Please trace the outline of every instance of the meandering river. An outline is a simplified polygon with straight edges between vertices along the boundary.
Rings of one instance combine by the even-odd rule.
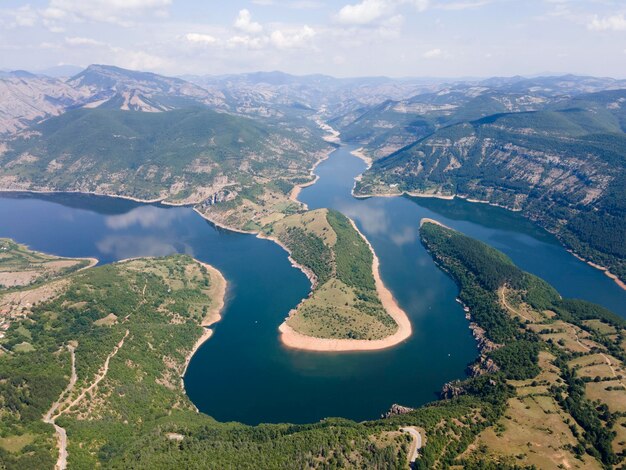
[[[312,422],[333,415],[359,420],[376,418],[394,402],[413,407],[432,400],[445,381],[463,377],[465,368],[477,352],[460,304],[455,302],[457,288],[435,265],[419,242],[418,227],[421,217],[431,217],[502,250],[521,267],[551,282],[562,294],[597,302],[626,317],[626,293],[606,276],[567,253],[554,238],[518,215],[499,208],[457,200],[394,198],[355,199],[350,194],[354,178],[364,170],[366,164],[350,154],[350,146],[342,146],[316,168],[319,181],[301,191],[299,198],[311,208],[332,207],[354,219],[380,257],[382,278],[412,320],[414,335],[400,346],[386,351],[354,353],[316,353],[288,350],[279,343],[277,327],[292,308],[309,293],[307,277],[288,263],[286,253],[273,242],[216,228],[188,208],[140,204],[120,199],[72,194],[52,195],[10,194],[0,195],[0,237],[10,237],[35,249],[64,256],[95,257],[104,263],[135,256],[159,256],[178,252],[187,253],[218,268],[229,281],[228,298],[222,321],[215,326],[215,334],[194,355],[185,376],[186,391],[199,409],[221,421],[264,422]]]

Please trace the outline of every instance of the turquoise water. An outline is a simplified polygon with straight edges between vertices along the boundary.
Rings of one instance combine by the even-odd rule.
[[[454,300],[458,291],[452,281],[436,267],[419,242],[418,227],[421,217],[436,218],[507,253],[520,266],[548,280],[564,295],[594,300],[626,316],[626,294],[607,277],[568,254],[552,237],[517,215],[501,209],[459,201],[399,198],[352,199],[350,192],[354,177],[364,170],[363,162],[349,154],[349,147],[341,147],[316,169],[320,181],[302,191],[300,199],[311,207],[333,207],[353,218],[374,247],[380,259],[382,278],[412,320],[414,335],[396,348],[377,352],[355,353],[314,353],[288,350],[279,343],[277,327],[288,313],[310,291],[305,275],[290,266],[285,252],[271,241],[218,229],[187,208],[139,204],[114,198],[74,195],[6,195],[0,198],[0,237],[10,237],[33,248],[65,256],[93,256],[105,263],[133,256],[158,256],[178,252],[189,254],[220,269],[229,282],[228,298],[222,321],[215,326],[215,335],[194,354],[185,378],[186,391],[199,409],[221,421],[264,422],[311,422],[333,415],[359,420],[376,418],[394,402],[413,407],[432,400],[445,381],[464,376],[465,366],[475,357],[476,349],[460,306]]]

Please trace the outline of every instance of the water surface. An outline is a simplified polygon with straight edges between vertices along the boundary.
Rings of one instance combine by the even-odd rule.
[[[222,421],[234,420],[253,424],[261,422],[311,422],[333,415],[359,420],[376,418],[394,402],[414,407],[434,399],[444,382],[464,376],[465,367],[477,352],[461,308],[454,300],[458,292],[453,282],[437,268],[419,242],[418,227],[421,217],[435,218],[507,253],[519,266],[549,280],[562,294],[596,301],[626,316],[626,294],[605,275],[570,256],[552,237],[517,214],[489,206],[464,202],[401,198],[352,199],[350,192],[354,177],[364,170],[363,162],[349,154],[349,147],[341,147],[316,169],[320,181],[302,191],[300,199],[312,208],[333,207],[353,218],[374,247],[381,261],[381,276],[413,323],[414,335],[395,349],[361,353],[313,353],[285,349],[278,340],[278,326],[289,312],[308,293],[310,286],[304,274],[289,265],[286,253],[273,242],[216,228],[188,208],[138,204],[120,199],[75,195],[7,195],[0,197],[0,237],[10,237],[33,248],[64,256],[94,256],[104,263],[135,256],[160,256],[177,252],[189,254],[220,269],[229,282],[228,298],[222,321],[215,326],[215,334],[194,354],[185,378],[186,391],[200,410]]]

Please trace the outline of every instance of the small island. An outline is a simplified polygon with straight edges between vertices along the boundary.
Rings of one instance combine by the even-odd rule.
[[[264,228],[263,235],[272,238],[287,250],[293,263],[305,272],[313,284],[311,294],[298,305],[280,327],[281,339],[286,346],[299,349],[322,351],[349,351],[382,349],[394,346],[409,337],[411,333],[411,323],[380,278],[378,270],[378,260],[371,246],[352,221],[337,211],[326,209],[320,209],[286,217]]]

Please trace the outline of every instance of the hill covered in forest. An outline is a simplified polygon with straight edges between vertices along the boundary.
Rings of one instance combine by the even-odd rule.
[[[571,249],[586,259],[606,267],[624,281],[626,274],[624,240],[626,236],[626,210],[624,192],[626,185],[626,120],[625,108],[626,91],[616,90],[581,95],[545,110],[497,114],[444,127],[388,156],[376,161],[354,188],[357,195],[406,192],[434,196],[459,196],[502,206],[522,213],[558,236]]]

